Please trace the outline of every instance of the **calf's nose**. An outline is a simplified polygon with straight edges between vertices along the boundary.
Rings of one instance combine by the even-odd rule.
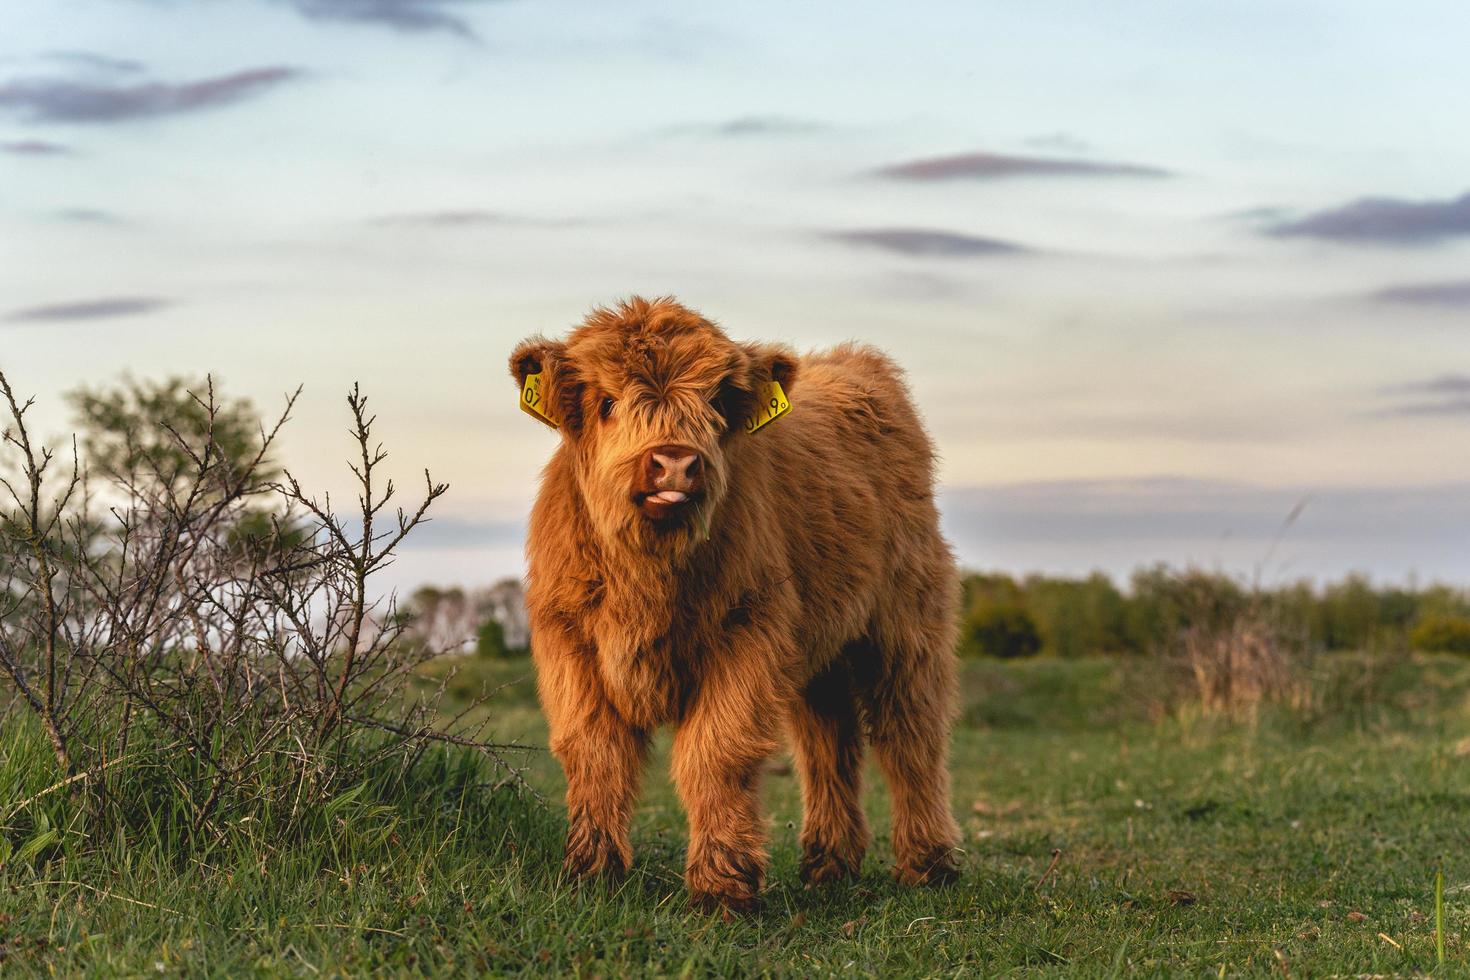
[[[647,451],[644,462],[645,473],[652,488],[686,491],[697,489],[702,473],[702,461],[698,453],[690,447],[675,445],[662,445]]]

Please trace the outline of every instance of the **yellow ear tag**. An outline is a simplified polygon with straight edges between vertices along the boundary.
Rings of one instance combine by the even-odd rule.
[[[550,412],[550,407],[544,400],[542,396],[542,373],[538,372],[526,375],[519,403],[521,409],[543,423],[557,429],[559,425]]]
[[[779,382],[773,380],[761,386],[760,394],[761,404],[753,414],[745,420],[744,426],[747,434],[753,434],[773,421],[790,411],[791,405]]]

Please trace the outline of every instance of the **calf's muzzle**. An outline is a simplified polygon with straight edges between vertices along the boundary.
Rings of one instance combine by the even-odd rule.
[[[641,461],[639,485],[634,492],[635,503],[650,517],[659,519],[674,516],[704,490],[704,462],[698,451],[689,446],[666,444],[646,450]]]

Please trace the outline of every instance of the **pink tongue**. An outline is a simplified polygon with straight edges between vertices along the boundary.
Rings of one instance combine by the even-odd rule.
[[[686,494],[682,492],[670,490],[658,492],[653,498],[665,503],[682,503],[686,498]]]

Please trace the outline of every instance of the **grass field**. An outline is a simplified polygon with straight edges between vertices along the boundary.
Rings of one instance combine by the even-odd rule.
[[[574,886],[560,880],[559,772],[549,756],[533,756],[529,779],[552,803],[543,809],[481,783],[491,777],[474,763],[447,754],[403,782],[387,778],[340,802],[318,829],[287,847],[242,827],[215,848],[183,857],[162,843],[64,842],[33,862],[13,856],[0,872],[0,969],[6,975],[329,975],[477,973],[598,976],[827,975],[881,976],[1070,975],[1464,975],[1470,968],[1470,661],[1424,657],[1363,677],[1362,659],[1336,661],[1324,705],[1309,713],[1267,712],[1254,721],[1224,722],[1185,711],[1159,716],[1128,668],[1104,661],[967,664],[964,719],[953,744],[954,804],[965,832],[965,878],[945,891],[904,891],[889,880],[885,795],[875,778],[866,795],[877,839],[858,883],[816,892],[796,883],[798,786],[779,759],[766,781],[773,853],[763,913],[730,923],[689,911],[681,885],[683,819],[665,772],[667,737],[660,741],[635,820],[635,871],[618,889]],[[526,662],[479,663],[454,680],[461,690],[523,677],[496,700],[498,737],[545,743]],[[1436,966],[1434,876],[1443,866],[1445,964]],[[0,749],[0,767],[21,765],[27,752],[12,730]]]

